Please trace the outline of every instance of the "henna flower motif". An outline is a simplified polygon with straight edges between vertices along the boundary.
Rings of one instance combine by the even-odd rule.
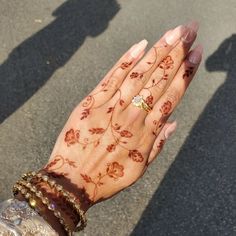
[[[128,155],[131,159],[132,158],[133,161],[138,162],[142,162],[144,158],[143,157],[141,153],[137,150],[136,149],[134,150],[129,150],[129,153]]]
[[[160,68],[165,70],[170,69],[174,68],[173,67],[174,62],[171,57],[172,56],[167,56],[166,58],[162,60],[162,61],[159,65]]]
[[[79,141],[80,131],[78,130],[70,129],[70,130],[66,132],[64,141],[67,143],[67,147],[68,146],[72,145],[78,142]]]
[[[172,107],[172,103],[169,101],[168,101],[164,103],[160,109],[160,111],[162,114],[163,115],[168,115],[168,114],[170,111]]]
[[[150,95],[146,98],[145,102],[149,105],[152,105],[153,101],[153,97],[154,96]]]
[[[115,179],[119,179],[118,178],[123,176],[124,174],[124,167],[117,162],[111,162],[113,163],[109,163],[107,166],[107,167],[106,171],[108,176]]]

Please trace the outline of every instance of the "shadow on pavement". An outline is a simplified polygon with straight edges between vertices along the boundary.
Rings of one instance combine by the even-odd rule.
[[[232,35],[231,37],[225,40],[213,54],[206,60],[206,69],[211,72],[216,71],[223,71],[227,72],[227,77],[224,83],[216,92],[204,110],[177,156],[143,214],[139,222],[131,235],[133,236],[150,235],[165,236],[169,235],[188,236],[212,236],[224,235],[231,236],[236,235],[236,65],[236,35]]]
[[[119,10],[120,8],[116,0],[68,0],[54,11],[53,16],[57,17],[54,21],[38,32],[33,35],[18,46],[10,53],[8,58],[0,66],[0,123],[28,100],[37,90],[45,84],[45,83],[57,69],[63,66],[73,55],[83,43],[87,35],[95,37],[104,31],[107,27],[109,22]]]

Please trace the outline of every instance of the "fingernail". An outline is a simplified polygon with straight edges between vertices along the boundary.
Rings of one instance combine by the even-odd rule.
[[[198,29],[199,29],[199,23],[196,21],[192,21],[190,22],[185,26],[188,28],[188,29],[181,39],[184,43],[190,43],[194,41],[196,37]]]
[[[196,37],[196,32],[190,29],[188,29],[181,39],[184,43],[189,43],[193,42]]]
[[[170,125],[166,130],[164,134],[165,138],[168,139],[175,131],[177,127],[177,122],[175,121],[171,124]]]
[[[145,39],[141,41],[137,44],[132,47],[131,46],[130,52],[130,54],[133,58],[137,58],[140,54],[146,47],[148,43],[149,42]]]
[[[202,58],[203,50],[203,49],[202,45],[199,45],[193,49],[190,53],[188,57],[189,62],[193,64],[199,64]]]
[[[174,45],[185,33],[187,29],[187,28],[188,27],[181,25],[177,27],[172,31],[166,34],[165,39],[166,43],[170,45]]]
[[[199,27],[199,23],[196,21],[192,21],[190,22],[186,25],[189,29],[190,29],[196,33],[198,32]]]

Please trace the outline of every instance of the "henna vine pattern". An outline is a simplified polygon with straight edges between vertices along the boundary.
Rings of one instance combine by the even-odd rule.
[[[156,87],[160,82],[164,80],[168,80],[169,73],[168,75],[167,70],[175,68],[174,67],[174,62],[170,55],[168,56],[162,60],[158,66],[160,68],[163,70],[163,74],[161,78],[159,80],[153,79],[152,80],[152,84],[149,86],[142,88],[148,91],[149,95],[146,97],[145,101],[150,107],[153,103],[153,96],[151,90],[151,88]],[[152,64],[151,62],[147,62],[148,64]]]
[[[48,172],[54,171],[58,171],[59,170],[65,165],[67,165],[71,167],[72,168],[77,168],[76,162],[74,161],[69,160],[68,158],[64,158],[64,157],[60,155],[56,155],[53,160],[44,167],[44,170]],[[68,176],[68,173],[62,172],[57,172],[57,174],[65,176]]]
[[[98,192],[98,188],[103,185],[104,185],[104,182],[102,180],[107,176],[111,178],[116,181],[117,180],[121,177],[125,176],[124,175],[124,167],[117,162],[113,162],[107,164],[106,172],[102,174],[100,171],[97,176],[98,177],[92,178],[86,174],[81,174],[81,176],[84,180],[86,183],[90,183],[94,185],[94,188],[92,198],[91,200],[94,201],[96,196]]]
[[[80,130],[69,129],[71,130],[67,131],[64,140],[67,144],[67,147],[77,143],[81,144],[84,150],[89,144],[93,144],[96,148],[100,143],[102,137],[106,132],[110,128],[114,141],[105,148],[109,152],[114,152],[117,146],[127,150],[127,154],[129,158],[136,162],[141,162],[145,159],[140,152],[136,149],[131,150],[125,146],[128,142],[127,139],[130,139],[133,135],[129,130],[123,129],[121,124],[115,123],[113,121],[113,113],[116,106],[118,105],[123,106],[124,102],[121,98],[121,92],[118,88],[119,97],[114,106],[108,108],[107,112],[110,116],[109,122],[105,128],[99,127],[94,127],[88,130],[91,135],[100,135],[99,137],[93,140],[86,138],[80,139]],[[168,75],[166,71],[173,68],[174,61],[172,60],[171,56],[167,56],[159,65],[160,68],[163,69],[163,75],[159,81],[155,81],[155,78],[152,82],[152,85],[143,89],[148,90],[150,95],[146,98],[146,101],[150,106],[153,102],[153,97],[150,89],[158,85],[161,80],[168,80]],[[81,120],[85,119],[91,114],[91,110],[99,107],[103,105],[98,106],[94,106],[95,100],[95,95],[99,93],[107,91],[107,87],[109,83],[111,77],[101,84],[102,89],[96,93],[88,95],[82,105],[84,108],[82,112]],[[158,48],[154,47],[155,55],[155,60],[152,62],[147,62],[147,64],[151,65],[149,69],[141,73],[137,72],[133,72],[129,75],[131,79],[141,79],[144,75],[146,73],[151,70],[156,63],[157,57],[157,49]],[[125,69],[129,67],[133,62],[124,62],[117,68]]]
[[[114,70],[110,77],[104,81],[101,85],[101,90],[93,94],[88,95],[84,100],[82,103],[82,107],[84,107],[83,111],[82,112],[82,116],[79,118],[82,120],[86,118],[91,114],[91,110],[94,109],[96,109],[100,107],[105,104],[102,104],[98,106],[94,106],[95,100],[95,96],[103,92],[107,92],[108,90],[107,88],[110,82],[110,78],[112,78],[113,74],[119,69],[120,69],[124,70],[128,68],[132,65],[133,61],[129,62],[124,62]]]
[[[194,67],[188,67],[185,71],[185,73],[183,75],[183,79],[191,77],[189,76],[192,75],[194,70]]]
[[[124,102],[121,98],[121,92],[118,88],[119,97],[114,106],[108,108],[106,113],[111,115],[108,123],[105,128],[99,127],[93,127],[88,130],[90,135],[99,135],[99,137],[95,139],[91,140],[89,138],[85,138],[81,139],[80,134],[80,130],[71,129],[66,132],[64,140],[68,147],[77,143],[78,144],[82,145],[84,150],[87,146],[87,145],[92,144],[96,147],[100,144],[102,136],[110,129],[114,140],[114,142],[108,145],[105,149],[109,152],[114,152],[118,145],[124,149],[126,149],[128,157],[137,162],[142,162],[144,158],[139,151],[135,149],[131,150],[124,146],[124,145],[128,143],[127,140],[133,136],[131,132],[123,128],[121,124],[115,123],[113,121],[113,114],[114,110],[117,105],[123,106]],[[85,107],[82,112],[81,120],[85,119],[91,114],[91,110],[99,107],[94,107],[95,100],[94,96],[100,92],[106,91],[106,87],[109,83],[109,79],[102,84],[102,89],[98,92],[92,95],[88,95],[85,100],[82,104],[83,107]],[[123,62],[119,68],[124,69],[128,68],[133,62]]]
[[[169,101],[167,101],[162,105],[160,109],[161,115],[161,117],[159,121],[155,120],[154,119],[153,123],[156,127],[154,131],[153,130],[153,135],[157,136],[158,135],[158,131],[164,124],[166,120],[170,114],[171,108],[172,110],[172,105],[171,101],[167,100]]]

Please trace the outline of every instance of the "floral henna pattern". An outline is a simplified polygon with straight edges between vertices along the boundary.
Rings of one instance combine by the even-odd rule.
[[[80,132],[79,130],[70,129],[70,130],[66,132],[64,140],[67,144],[67,146],[69,146],[79,142]]]
[[[105,181],[101,181],[105,178],[103,177],[107,177],[111,178],[116,181],[120,178],[124,176],[124,167],[120,164],[117,162],[113,162],[107,164],[106,172],[102,174],[100,171],[97,176],[98,177],[92,178],[86,174],[81,174],[81,176],[86,183],[90,183],[94,185],[93,195],[92,196],[91,201],[94,201],[96,196],[98,192],[98,188],[106,183],[103,182]]]
[[[66,176],[68,175],[68,173],[62,172],[58,172],[58,170],[59,170],[65,165],[67,165],[71,167],[72,168],[77,168],[76,162],[64,157],[60,155],[56,155],[53,160],[44,167],[44,170],[48,172],[57,171],[57,173],[61,175]]]
[[[92,135],[100,135],[98,139],[92,140],[92,141],[87,138],[84,138],[82,142],[79,135],[80,131],[78,130],[71,129],[65,133],[65,139],[64,139],[67,144],[67,146],[70,146],[77,143],[82,145],[84,150],[89,144],[94,144],[94,147],[96,147],[101,143],[100,141],[102,137],[108,130],[110,128],[114,141],[114,142],[110,144],[105,148],[109,152],[113,152],[115,151],[117,146],[119,146],[122,148],[127,150],[127,156],[136,162],[142,162],[144,158],[143,157],[141,153],[137,150],[131,150],[129,149],[125,146],[124,145],[128,143],[127,139],[129,139],[133,137],[133,133],[126,129],[122,129],[122,125],[113,122],[113,113],[116,106],[118,103],[121,107],[122,106],[124,102],[121,98],[121,93],[118,89],[120,96],[116,103],[113,107],[109,107],[107,111],[107,113],[111,114],[110,119],[108,123],[106,128],[91,128],[88,130],[91,136]]]
[[[160,82],[164,80],[168,80],[169,73],[168,75],[167,70],[175,68],[174,67],[174,62],[170,55],[166,57],[166,58],[162,60],[160,64],[157,66],[163,70],[163,74],[161,78],[159,80],[153,79],[151,85],[143,88],[149,92],[149,94],[145,100],[145,101],[149,106],[153,104],[153,96],[151,90],[151,88],[153,88],[157,86]],[[152,64],[151,62],[147,62],[148,64]]]
[[[136,162],[142,162],[144,159],[142,155],[137,149],[131,150],[125,146],[128,142],[128,139],[132,138],[133,134],[129,131],[125,129],[122,129],[120,124],[113,123],[113,113],[117,104],[121,106],[125,103],[121,98],[121,92],[118,88],[119,96],[117,101],[113,107],[109,107],[106,113],[111,115],[106,128],[92,128],[88,130],[91,135],[98,134],[101,136],[97,139],[90,142],[88,138],[84,138],[83,141],[79,140],[80,136],[79,135],[79,130],[75,130],[71,129],[66,134],[65,141],[68,146],[78,143],[82,145],[84,149],[88,146],[86,145],[93,143],[95,147],[99,145],[102,137],[106,131],[110,128],[114,141],[105,148],[109,152],[114,152],[117,146],[127,150],[127,154],[129,158]],[[81,120],[87,118],[90,114],[92,109],[99,108],[94,106],[95,100],[93,96],[100,92],[105,92],[107,86],[109,82],[109,79],[103,83],[102,82],[102,87],[101,91],[97,92],[96,94],[87,96],[82,104],[83,107],[85,107],[82,113]],[[174,68],[173,67],[174,62],[170,56],[168,56],[158,65],[163,71],[163,77],[160,79],[167,80],[168,76],[166,70]],[[146,63],[152,66],[146,71],[141,73],[135,72],[130,73],[130,79],[141,79],[144,75],[146,73],[151,70],[156,63],[157,57],[157,49],[158,48],[154,47],[155,54],[156,56],[154,62],[148,62]],[[150,105],[153,103],[153,97],[151,93],[150,88],[155,86],[160,82],[153,81],[152,86],[144,88],[150,92],[150,95],[146,99],[147,104]],[[121,64],[119,68],[124,69],[128,68],[132,63],[126,62]]]
[[[110,82],[110,79],[115,72],[119,69],[125,70],[126,69],[132,65],[133,61],[129,62],[123,62],[120,66],[115,69],[110,77],[105,81],[101,84],[101,90],[93,94],[88,95],[84,100],[82,103],[82,107],[84,107],[84,108],[81,115],[80,119],[82,120],[86,118],[91,114],[91,110],[96,109],[100,107],[105,104],[98,105],[100,106],[95,106],[95,96],[100,93],[105,92],[109,91],[108,90],[107,88]]]
[[[160,110],[161,114],[161,117],[159,121],[155,120],[154,119],[153,123],[155,126],[155,130],[151,133],[153,133],[153,135],[157,136],[158,134],[159,129],[164,126],[165,122],[169,116],[172,109],[172,102],[168,100],[169,101],[163,102],[165,103],[161,106]]]
[[[185,71],[185,73],[183,75],[183,79],[191,77],[189,76],[192,75],[194,70],[194,67],[188,67]]]
[[[164,117],[165,116],[168,115],[172,108],[172,103],[169,101],[168,101],[164,103],[160,109],[160,111]]]

